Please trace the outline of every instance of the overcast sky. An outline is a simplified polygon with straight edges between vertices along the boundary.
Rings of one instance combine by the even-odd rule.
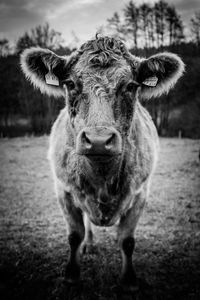
[[[106,24],[106,20],[112,16],[115,11],[121,13],[125,5],[130,0],[47,0],[0,0],[0,38],[5,37],[13,41],[14,41],[25,32],[39,24],[44,24],[45,22],[49,22],[50,26],[61,33],[67,44],[72,43],[72,32],[74,32],[82,42],[94,36],[99,27]],[[189,21],[194,12],[200,10],[200,0],[169,0],[168,3],[173,4],[181,15],[187,29],[189,25]],[[153,3],[157,0],[134,0],[134,4],[149,3]]]

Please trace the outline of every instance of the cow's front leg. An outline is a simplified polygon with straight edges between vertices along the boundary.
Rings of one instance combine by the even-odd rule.
[[[133,204],[126,214],[121,217],[118,227],[118,241],[120,248],[122,256],[122,262],[121,285],[125,291],[130,292],[134,292],[138,290],[138,284],[137,280],[136,275],[132,261],[132,255],[134,250],[135,244],[134,234],[137,223],[139,218],[141,214],[145,203],[146,193],[143,191],[138,194],[135,197]]]
[[[94,252],[93,251],[93,235],[91,223],[89,219],[89,218],[85,212],[84,214],[84,221],[85,231],[85,235],[84,240],[82,244],[81,250],[83,254],[88,253]]]
[[[65,218],[67,222],[68,240],[70,248],[70,254],[68,262],[66,267],[65,274],[65,278],[67,282],[71,283],[75,283],[79,280],[80,276],[80,265],[79,260],[80,250],[80,246],[84,238],[84,225],[83,218],[81,210],[74,205],[73,196],[69,193],[64,191],[61,193],[59,193],[59,201],[61,205]]]

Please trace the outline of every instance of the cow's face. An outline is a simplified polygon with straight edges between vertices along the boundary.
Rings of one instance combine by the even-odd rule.
[[[120,41],[110,38],[105,37],[90,41],[83,45],[78,52],[69,57],[60,57],[48,50],[34,48],[25,51],[22,57],[22,69],[35,86],[39,87],[41,91],[50,94],[57,96],[64,95],[66,98],[66,103],[70,119],[71,127],[76,137],[74,146],[77,154],[86,156],[91,160],[96,161],[119,157],[122,153],[134,119],[134,113],[138,94],[147,98],[152,96],[156,96],[168,91],[182,74],[184,67],[183,63],[176,55],[167,53],[160,54],[153,56],[148,59],[140,59],[131,55]],[[48,82],[47,74],[54,76],[53,81]]]
[[[136,96],[139,85],[136,80],[136,73],[134,73],[130,65],[123,57],[117,56],[115,60],[112,55],[108,57],[101,54],[91,54],[85,51],[79,60],[72,69],[68,77],[64,81],[67,97],[67,102],[71,123],[77,136],[76,143],[76,151],[80,154],[87,155],[91,160],[108,159],[120,155],[127,136],[130,129],[134,113],[134,108],[136,100]]]

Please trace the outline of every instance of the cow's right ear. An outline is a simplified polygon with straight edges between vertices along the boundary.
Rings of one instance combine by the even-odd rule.
[[[61,57],[57,55],[53,52],[49,50],[40,48],[31,48],[25,50],[21,55],[21,67],[28,80],[37,88],[39,88],[41,92],[48,95],[52,95],[56,97],[64,96],[65,94],[61,82],[67,75],[67,65],[68,61],[67,57]]]
[[[154,55],[147,59],[143,59],[139,62],[138,66],[137,76],[137,80],[141,85],[141,97],[148,99],[152,97],[156,97],[161,95],[164,93],[168,93],[170,89],[174,86],[179,78],[183,75],[184,69],[184,63],[178,55],[171,53],[164,52]]]

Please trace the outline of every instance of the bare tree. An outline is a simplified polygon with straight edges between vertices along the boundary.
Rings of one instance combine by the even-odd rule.
[[[168,6],[166,12],[166,20],[168,25],[169,39],[169,45],[176,44],[180,43],[184,38],[183,30],[183,26],[181,18],[177,13],[175,7],[171,6]]]
[[[180,16],[178,16],[175,22],[174,35],[174,44],[181,44],[179,43],[183,41],[185,37],[184,34],[184,30],[182,29],[184,29],[182,21]]]
[[[36,27],[32,29],[30,33],[26,32],[25,33],[17,42],[16,48],[16,52],[18,53],[22,52],[25,48],[28,48],[32,46],[39,46],[43,48],[46,48],[54,50],[59,49],[62,44],[63,40],[61,36],[61,33],[56,31],[53,28],[52,30],[47,22],[46,24],[37,26]]]
[[[148,35],[149,43],[149,47],[154,47],[155,45],[155,34],[156,36],[155,29],[155,18],[154,9],[153,7],[149,7],[148,18]]]
[[[168,8],[167,6],[166,17],[168,23],[169,39],[169,45],[172,45],[173,44],[174,30],[174,25],[177,19],[176,12],[174,7],[169,6]]]
[[[193,38],[195,42],[199,47],[200,43],[200,11],[198,12],[196,12],[194,16],[191,20],[190,23],[191,21],[191,31],[193,35]]]
[[[151,33],[152,25],[152,12],[151,8],[149,4],[144,3],[139,7],[140,13],[140,21],[141,23],[140,28],[143,34],[144,38],[144,44],[145,48],[151,47],[150,46],[150,41],[152,37]]]
[[[124,11],[127,28],[127,32],[132,35],[135,48],[137,49],[138,47],[139,29],[140,27],[139,23],[140,23],[139,13],[140,14],[138,6],[137,8],[133,2],[134,1],[130,1],[125,7]]]
[[[155,18],[157,42],[157,47],[163,46],[164,45],[164,41],[166,29],[166,13],[168,6],[168,5],[165,1],[161,0],[159,2],[155,3],[154,8]]]
[[[118,37],[123,40],[126,40],[126,34],[127,32],[125,24],[121,21],[119,14],[116,11],[110,19],[107,19],[108,24],[107,27],[111,30],[112,34],[114,37]]]

